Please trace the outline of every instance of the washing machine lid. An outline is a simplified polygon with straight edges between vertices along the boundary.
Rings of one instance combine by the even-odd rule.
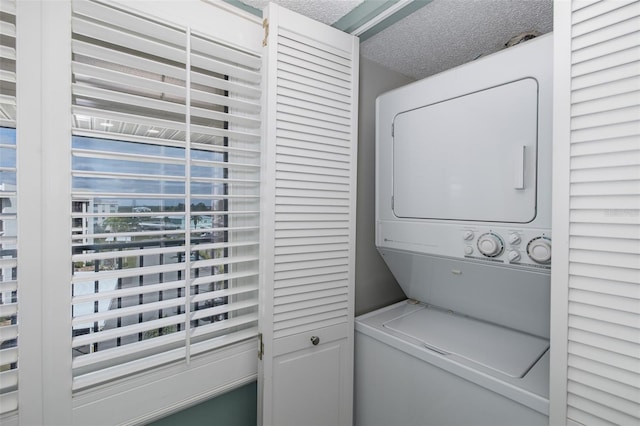
[[[549,341],[545,339],[434,307],[424,307],[424,308],[389,321],[383,324],[385,328],[423,343],[425,347],[446,356],[456,356],[484,366],[515,378],[522,378],[549,348]]]
[[[403,218],[518,223],[529,223],[536,217],[538,127],[538,82],[531,77],[400,113],[393,120],[393,211],[396,216]]]

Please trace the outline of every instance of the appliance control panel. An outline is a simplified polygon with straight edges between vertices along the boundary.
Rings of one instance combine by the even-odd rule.
[[[516,229],[473,227],[461,228],[460,240],[460,255],[467,259],[480,260],[502,264],[547,269],[551,268],[551,237],[550,232],[543,232],[539,230],[525,229]]]

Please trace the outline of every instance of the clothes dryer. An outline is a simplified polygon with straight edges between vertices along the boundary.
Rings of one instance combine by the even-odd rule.
[[[552,35],[546,35],[379,96],[376,107],[376,247],[410,300],[356,318],[356,425],[536,425],[548,423],[549,293],[551,260]]]

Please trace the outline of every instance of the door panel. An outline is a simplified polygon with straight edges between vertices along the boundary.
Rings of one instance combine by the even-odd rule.
[[[393,164],[394,212],[398,217],[408,218],[526,223],[534,219],[536,215],[537,113],[538,84],[534,79],[528,78],[398,114],[394,120]]]
[[[265,76],[263,172],[261,259],[260,320],[263,354],[259,367],[259,415],[265,425],[347,425],[352,423],[353,351],[353,304],[355,269],[355,232],[358,53],[358,38],[271,4],[267,12],[268,39],[263,59]],[[319,339],[314,345],[311,340],[314,336]]]
[[[328,340],[331,334],[347,336],[346,326],[341,330],[318,330],[313,337],[318,337],[319,343],[314,346],[308,333],[298,335],[293,338],[277,340],[274,347],[275,353],[281,353],[273,358],[273,424],[280,426],[304,426],[348,425],[352,422],[351,407],[344,407],[344,400],[350,400],[351,384],[347,378],[353,369],[348,365],[350,346],[348,337],[342,337],[335,340]]]

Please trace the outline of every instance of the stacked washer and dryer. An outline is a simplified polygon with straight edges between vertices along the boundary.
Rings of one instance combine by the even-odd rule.
[[[552,73],[552,35],[546,35],[379,96],[376,107],[376,241],[379,251],[409,299],[356,318],[355,401],[356,424],[364,426],[383,425],[507,425],[512,426],[548,424],[549,316],[551,241]]]

